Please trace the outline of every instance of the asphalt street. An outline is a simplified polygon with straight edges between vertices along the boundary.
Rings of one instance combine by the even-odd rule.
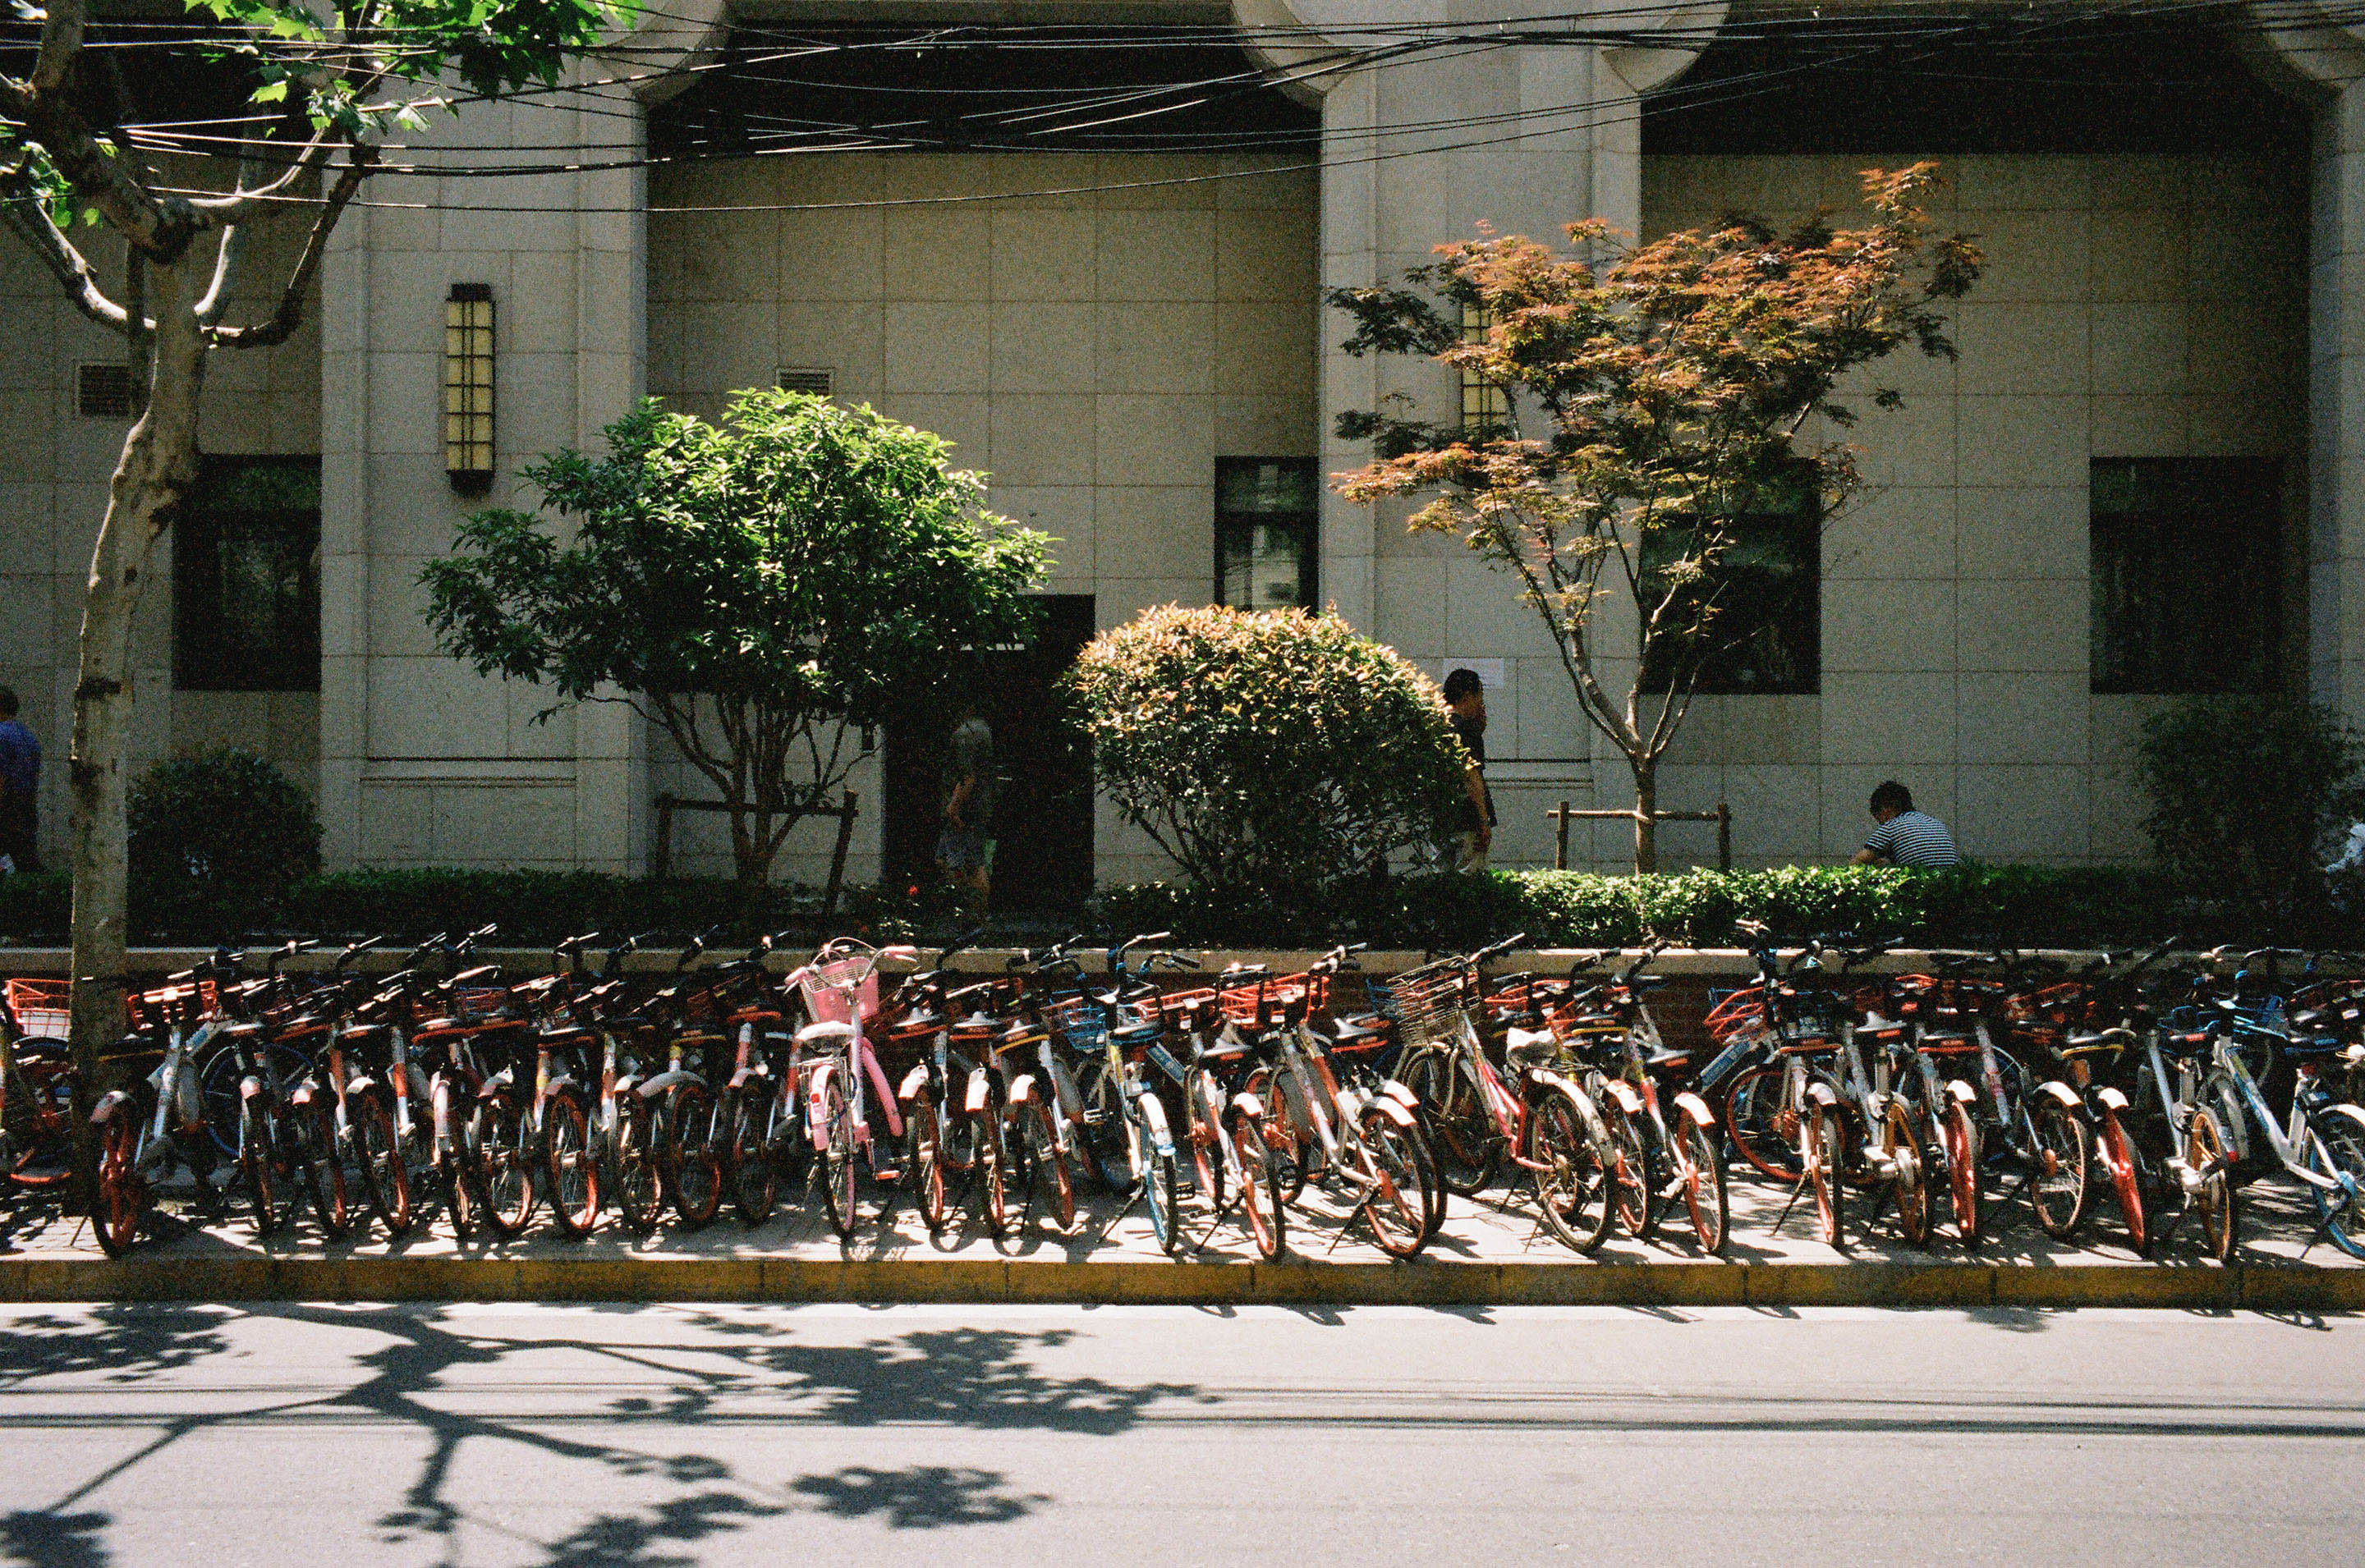
[[[2365,1322],[2110,1311],[1639,1310],[414,1306],[319,1305],[27,1308],[0,1312],[0,1560],[59,1568],[125,1564],[644,1564],[784,1561],[1424,1561],[1718,1562],[2356,1563],[2365,1537]]]

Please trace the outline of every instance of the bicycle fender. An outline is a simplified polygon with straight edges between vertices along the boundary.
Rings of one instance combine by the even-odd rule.
[[[1417,1113],[1419,1107],[1418,1097],[1406,1086],[1393,1078],[1383,1081],[1379,1095],[1394,1101],[1408,1111]]]
[[[94,1106],[90,1120],[93,1126],[102,1126],[121,1108],[132,1104],[131,1097],[128,1091],[118,1089],[109,1092]]]
[[[2039,1092],[2054,1100],[2065,1108],[2074,1111],[2083,1110],[2082,1103],[2075,1092],[2057,1081],[2048,1081],[2039,1086]]]
[[[686,1083],[695,1083],[703,1088],[703,1081],[697,1074],[687,1070],[673,1070],[656,1075],[642,1083],[639,1089],[644,1097],[654,1097]]]
[[[1261,1097],[1251,1092],[1244,1092],[1234,1096],[1231,1103],[1234,1109],[1244,1113],[1254,1120],[1261,1121],[1265,1114],[1265,1109]]]
[[[1014,1107],[1030,1104],[1034,1100],[1036,1085],[1033,1074],[1023,1074],[1014,1081],[1008,1094],[1009,1103]]]
[[[241,1079],[239,1090],[241,1100],[252,1100],[263,1094],[265,1089],[261,1079],[253,1075],[247,1075]]]
[[[1644,1109],[1642,1098],[1632,1086],[1622,1080],[1608,1080],[1606,1085],[1608,1095],[1616,1101],[1621,1111],[1630,1115],[1641,1114]]]
[[[1808,1098],[1817,1104],[1826,1108],[1835,1108],[1839,1098],[1829,1084],[1818,1081],[1810,1083],[1807,1087]]]
[[[1166,1120],[1162,1103],[1153,1096],[1143,1096],[1141,1103],[1141,1115],[1148,1127],[1152,1147],[1161,1155],[1171,1158],[1176,1152],[1171,1134]]]
[[[349,1097],[358,1096],[375,1091],[378,1086],[375,1078],[367,1073],[355,1075],[346,1084],[346,1092]]]
[[[2099,1090],[2097,1095],[2102,1103],[2114,1114],[2125,1111],[2129,1106],[2130,1102],[2124,1093],[2113,1087],[2105,1087]]]
[[[1378,1096],[1367,1103],[1367,1108],[1376,1108],[1384,1114],[1399,1129],[1409,1129],[1415,1125],[1412,1112],[1393,1099],[1385,1096]]]
[[[898,1098],[907,1103],[911,1101],[926,1087],[929,1076],[929,1069],[925,1061],[914,1066],[907,1074],[898,1090]]]
[[[626,1074],[618,1078],[614,1086],[614,1093],[620,1099],[630,1096],[641,1096],[643,1087],[642,1081],[634,1074]]]
[[[971,1114],[981,1114],[987,1109],[989,1097],[989,1079],[983,1068],[971,1071],[964,1102],[965,1110]]]
[[[482,1083],[476,1092],[476,1098],[480,1101],[489,1101],[499,1097],[509,1090],[514,1081],[514,1073],[512,1069],[505,1067]]]
[[[1704,1099],[1698,1093],[1685,1090],[1675,1096],[1675,1103],[1679,1109],[1689,1114],[1697,1125],[1705,1128],[1717,1126],[1717,1118]]]
[[[1969,1105],[1977,1104],[1978,1092],[1969,1084],[1960,1080],[1949,1081],[1946,1089],[1948,1097],[1958,1103]]]
[[[569,1072],[555,1072],[549,1080],[546,1087],[548,1091],[554,1092],[561,1089],[580,1090],[579,1086]]]
[[[308,1082],[299,1085],[289,1093],[288,1102],[291,1107],[305,1108],[312,1104],[316,1097],[313,1086]]]
[[[734,1070],[726,1087],[729,1092],[744,1092],[750,1081],[758,1077],[768,1076],[758,1067],[752,1065]]]

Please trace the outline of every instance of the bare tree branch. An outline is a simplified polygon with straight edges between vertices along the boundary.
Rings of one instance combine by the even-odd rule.
[[[120,334],[129,331],[129,317],[123,307],[106,297],[89,263],[56,227],[33,184],[29,170],[19,166],[0,180],[0,214],[63,286],[68,297],[85,317]]]
[[[318,214],[303,252],[282,292],[278,305],[268,320],[250,327],[213,327],[208,336],[217,345],[239,348],[271,346],[286,342],[301,325],[306,296],[324,256],[327,241],[339,218],[367,176],[372,152],[357,147]]]

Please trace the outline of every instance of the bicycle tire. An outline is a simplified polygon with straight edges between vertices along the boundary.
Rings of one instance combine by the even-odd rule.
[[[370,1163],[360,1128],[362,1098],[349,1094],[343,1105],[342,1128],[338,1129],[338,1102],[331,1096],[323,1098],[322,1107],[331,1121],[331,1139],[330,1146],[331,1158],[341,1172],[351,1226],[360,1239],[367,1239],[370,1219],[375,1211],[375,1200],[372,1193]]]
[[[1645,1238],[1653,1218],[1650,1163],[1642,1135],[1635,1121],[1614,1098],[1597,1094],[1596,1103],[1608,1136],[1612,1162],[1610,1169],[1610,1204],[1620,1227],[1631,1238]],[[1597,1085],[1588,1084],[1588,1090],[1597,1090]]]
[[[2237,1246],[2239,1226],[2236,1192],[2230,1168],[2230,1148],[2218,1120],[2208,1107],[2196,1105],[2187,1133],[2187,1159],[2194,1169],[2207,1170],[2191,1202],[2200,1222],[2203,1253],[2221,1264],[2230,1261]]]
[[[1424,1107],[1439,1171],[1449,1192],[1466,1197],[1477,1195],[1495,1182],[1507,1150],[1474,1070],[1459,1051],[1436,1048],[1418,1052],[1405,1067],[1399,1080]]]
[[[1880,1153],[1890,1165],[1889,1193],[1900,1233],[1910,1244],[1921,1249],[1927,1246],[1930,1225],[1929,1187],[1923,1156],[1924,1139],[1920,1117],[1912,1106],[1901,1099],[1891,1097],[1882,1118]]]
[[[1135,1179],[1129,1151],[1122,1081],[1108,1070],[1105,1061],[1094,1061],[1079,1091],[1083,1105],[1083,1119],[1073,1130],[1090,1158],[1095,1181],[1104,1190],[1122,1196],[1132,1192]]]
[[[1687,1110],[1678,1114],[1677,1158],[1682,1167],[1687,1209],[1701,1249],[1711,1255],[1724,1256],[1730,1243],[1730,1202],[1728,1174],[1721,1139]]]
[[[1169,1149],[1162,1148],[1163,1111],[1156,1097],[1146,1092],[1138,1097],[1138,1112],[1129,1122],[1129,1137],[1138,1151],[1142,1188],[1154,1238],[1166,1256],[1178,1258],[1184,1245],[1180,1219],[1180,1162]]]
[[[1844,1117],[1835,1106],[1814,1103],[1807,1122],[1807,1145],[1801,1151],[1811,1190],[1821,1239],[1835,1249],[1845,1250],[1846,1243]]]
[[[2150,1238],[2148,1205],[2137,1154],[2114,1110],[2103,1107],[2095,1142],[2108,1171],[2131,1247],[2138,1257],[2148,1255]]]
[[[1303,1193],[1312,1157],[1320,1145],[1314,1137],[1301,1101],[1295,1100],[1284,1074],[1272,1066],[1260,1066],[1246,1078],[1244,1089],[1262,1103],[1266,1155],[1274,1161],[1284,1203],[1295,1203]]]
[[[357,1216],[354,1196],[347,1185],[344,1162],[336,1157],[333,1118],[326,1101],[317,1099],[293,1114],[297,1159],[308,1199],[325,1238],[340,1240],[351,1233]]]
[[[480,1099],[476,1107],[470,1141],[477,1154],[478,1189],[485,1200],[483,1212],[486,1224],[496,1237],[511,1240],[525,1233],[540,1206],[540,1189],[533,1178],[529,1129],[512,1089],[505,1086]]]
[[[1976,1246],[1980,1235],[1981,1216],[1980,1142],[1977,1125],[1965,1104],[1949,1094],[1938,1130],[1948,1182],[1948,1191],[1957,1236],[1965,1246]]]
[[[6,1172],[9,1184],[27,1190],[50,1190],[66,1183],[73,1175],[72,1107],[74,1075],[64,1043],[43,1040],[19,1041],[16,1057],[22,1096],[11,1096],[7,1142],[11,1151]]]
[[[2307,1147],[2309,1166],[2335,1181],[2345,1173],[2358,1185],[2359,1193],[2353,1196],[2321,1188],[2312,1189],[2326,1235],[2348,1256],[2365,1258],[2365,1114],[2353,1106],[2339,1103],[2312,1114]]]
[[[616,1102],[615,1163],[616,1203],[619,1215],[628,1233],[644,1237],[653,1233],[661,1220],[667,1202],[658,1151],[656,1108],[635,1092],[620,1096]]]
[[[1038,1188],[1048,1184],[1048,1213],[1063,1234],[1073,1226],[1076,1210],[1075,1190],[1069,1160],[1061,1153],[1058,1145],[1057,1126],[1050,1105],[1039,1098],[1030,1103],[1021,1129],[1028,1140],[1028,1168],[1033,1179],[1029,1183],[1028,1204],[1031,1208]]]
[[[840,1080],[832,1074],[823,1089],[818,1114],[822,1124],[822,1142],[817,1151],[824,1209],[830,1225],[841,1241],[851,1240],[859,1220],[857,1187],[858,1159],[850,1105]]]
[[[2050,1238],[2066,1241],[2074,1238],[2085,1218],[2089,1168],[2086,1125],[2083,1116],[2049,1093],[2039,1093],[2028,1124],[2036,1164],[2027,1182],[2027,1194],[2038,1223]]]
[[[922,1088],[904,1111],[908,1159],[916,1204],[925,1226],[930,1236],[940,1235],[950,1219],[951,1206],[945,1166],[940,1153],[941,1140],[937,1109],[932,1090]]]
[[[716,1103],[712,1091],[700,1082],[681,1082],[667,1091],[664,1107],[665,1136],[661,1168],[677,1220],[687,1230],[697,1231],[711,1224],[719,1214],[724,1193]]]
[[[770,1095],[756,1101],[741,1093],[730,1095],[728,1178],[734,1212],[745,1227],[754,1228],[768,1221],[777,1207],[779,1173],[768,1151],[769,1129],[759,1123],[764,1108],[774,1102]]]
[[[97,1144],[97,1179],[92,1226],[105,1254],[111,1259],[123,1257],[136,1245],[151,1198],[148,1181],[138,1166],[140,1125],[129,1107],[120,1105],[101,1126]]]
[[[1286,1247],[1286,1222],[1278,1158],[1270,1147],[1261,1120],[1240,1106],[1234,1106],[1227,1120],[1227,1135],[1241,1172],[1239,1199],[1242,1225],[1261,1258],[1268,1261],[1280,1258]]]
[[[258,1100],[249,1100],[241,1104],[238,1172],[247,1193],[255,1235],[260,1240],[277,1234],[292,1222],[297,1203],[291,1170],[286,1169],[280,1153],[280,1139],[269,1110]]]
[[[973,1134],[980,1171],[982,1213],[990,1235],[997,1240],[1008,1238],[1015,1230],[1016,1205],[1013,1203],[1024,1175],[1014,1168],[1014,1148],[1006,1134],[1003,1103],[999,1084],[990,1082],[982,1108],[976,1114],[976,1126]]]
[[[582,1239],[596,1231],[603,1204],[599,1161],[591,1142],[589,1113],[579,1092],[564,1086],[550,1092],[544,1110],[544,1176],[547,1183],[552,1219],[561,1233],[570,1238]]]
[[[1358,1142],[1369,1162],[1369,1173],[1378,1183],[1365,1195],[1360,1210],[1381,1249],[1393,1258],[1408,1259],[1424,1252],[1430,1238],[1428,1220],[1432,1205],[1430,1195],[1422,1189],[1424,1175],[1410,1139],[1413,1129],[1400,1124],[1381,1105],[1368,1103],[1362,1112]]]
[[[1748,1165],[1767,1180],[1794,1186],[1804,1173],[1799,1153],[1800,1130],[1797,1113],[1786,1103],[1785,1070],[1780,1065],[1761,1063],[1738,1072],[1727,1087],[1724,1106],[1725,1126],[1732,1142]]]
[[[1221,1214],[1226,1204],[1225,1164],[1216,1142],[1221,1137],[1220,1092],[1211,1073],[1203,1070],[1193,1076],[1189,1097],[1191,1113],[1185,1133],[1191,1150],[1195,1182],[1213,1215]]]
[[[352,1103],[353,1140],[361,1157],[365,1203],[386,1226],[389,1239],[398,1239],[409,1232],[417,1218],[407,1162],[400,1146],[392,1112],[384,1094],[372,1091],[354,1097]]]
[[[1591,1138],[1583,1112],[1567,1091],[1552,1085],[1531,1092],[1525,1129],[1530,1159],[1538,1163],[1533,1174],[1541,1215],[1547,1227],[1565,1245],[1584,1256],[1595,1253],[1606,1239],[1612,1219],[1608,1192],[1608,1171]]]

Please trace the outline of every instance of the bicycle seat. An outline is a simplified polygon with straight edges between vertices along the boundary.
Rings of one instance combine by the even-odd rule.
[[[1165,1032],[1163,1025],[1154,1020],[1120,1025],[1111,1031],[1112,1037],[1122,1044],[1138,1044],[1161,1038]]]
[[[1392,1032],[1389,1022],[1381,1014],[1360,1014],[1333,1020],[1332,1041],[1335,1048],[1351,1051],[1373,1048],[1386,1042]]]
[[[1875,1027],[1860,1028],[1855,1031],[1855,1038],[1864,1042],[1886,1046],[1904,1043],[1910,1032],[1906,1025],[1889,1025]]]
[[[2161,1036],[2161,1047],[2174,1056],[2185,1057],[2201,1054],[2209,1048],[2212,1036],[2207,1031],[2169,1033]]]
[[[820,1021],[805,1025],[795,1033],[795,1042],[800,1047],[850,1041],[857,1032],[853,1024],[838,1021]]]
[[[1833,1053],[1838,1047],[1838,1042],[1832,1038],[1817,1036],[1799,1040],[1783,1042],[1777,1047],[1780,1054],[1787,1056],[1810,1056]]]
[[[1527,1029],[1514,1026],[1506,1033],[1505,1052],[1507,1058],[1526,1065],[1538,1065],[1558,1055],[1558,1040],[1550,1031]]]
[[[1942,1056],[1975,1053],[1980,1048],[1976,1036],[1941,1033],[1922,1036],[1916,1043],[1916,1049],[1926,1055]]]
[[[2066,1058],[2074,1058],[2105,1053],[2115,1053],[2125,1048],[2129,1041],[2124,1034],[2072,1034],[2064,1044],[2057,1048],[2057,1054]]]

